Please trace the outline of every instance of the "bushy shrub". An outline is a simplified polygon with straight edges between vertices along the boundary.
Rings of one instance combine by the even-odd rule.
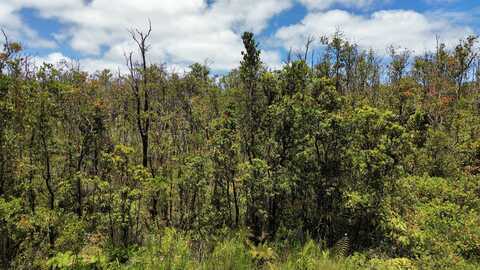
[[[480,199],[475,191],[480,183],[480,177],[461,177],[457,179],[451,179],[428,177],[407,177],[399,181],[399,185],[395,195],[387,203],[386,210],[387,216],[385,222],[386,235],[392,246],[392,251],[398,255],[404,255],[430,262],[435,261],[439,264],[431,263],[437,268],[445,263],[452,267],[465,260],[480,260],[480,254],[480,204]]]

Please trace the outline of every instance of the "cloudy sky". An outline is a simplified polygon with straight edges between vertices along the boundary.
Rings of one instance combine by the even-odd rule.
[[[373,48],[381,55],[389,45],[407,48],[419,54],[434,47],[436,35],[447,44],[451,44],[468,35],[480,33],[480,1],[474,0],[0,0],[0,25],[12,39],[20,40],[28,53],[40,61],[57,62],[63,58],[78,60],[83,68],[90,71],[106,68],[117,69],[124,66],[124,53],[135,49],[128,33],[128,28],[146,28],[148,19],[152,21],[152,29],[150,57],[151,62],[165,63],[180,69],[194,62],[207,62],[214,71],[222,72],[238,66],[242,45],[240,36],[243,31],[253,31],[261,44],[263,61],[274,67],[280,65],[288,50],[301,48],[308,36],[317,37],[330,34],[341,28],[347,38],[365,48]]]

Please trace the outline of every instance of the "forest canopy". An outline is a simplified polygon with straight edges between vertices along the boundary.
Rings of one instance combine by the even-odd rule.
[[[480,60],[477,36],[464,37],[452,49],[441,43],[432,51],[419,56],[391,46],[387,57],[348,41],[340,32],[320,40],[308,39],[302,53],[290,53],[281,68],[272,69],[261,61],[262,53],[253,33],[244,32],[240,67],[215,78],[206,64],[192,64],[186,73],[168,72],[167,64],[151,63],[149,56],[151,28],[129,32],[138,49],[125,55],[127,73],[110,70],[88,73],[73,65],[33,65],[20,44],[5,37],[0,59],[0,267],[4,269],[479,269],[480,260]],[[317,41],[322,49],[315,54],[308,48]]]

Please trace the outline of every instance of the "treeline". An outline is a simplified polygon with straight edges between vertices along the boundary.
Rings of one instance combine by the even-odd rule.
[[[305,243],[335,250],[343,256],[361,252],[368,258],[403,258],[424,269],[473,264],[480,260],[480,62],[477,37],[468,37],[450,49],[440,42],[434,51],[419,56],[391,47],[387,58],[348,42],[340,33],[321,40],[323,49],[318,57],[309,49],[313,41],[309,40],[303,53],[289,56],[281,70],[271,70],[262,62],[259,46],[251,33],[243,33],[244,50],[240,67],[213,81],[209,67],[194,63],[186,74],[168,73],[164,65],[149,63],[149,30],[130,32],[139,49],[126,56],[128,72],[119,75],[107,70],[91,74],[67,65],[34,67],[23,53],[20,44],[6,39],[0,61],[0,266],[6,269],[99,269],[132,264],[149,250],[149,257],[158,259],[157,267],[167,259],[176,257],[161,247],[152,250],[150,238],[165,239],[154,243],[161,245],[176,234],[187,235],[184,247],[192,250],[189,256],[200,263],[232,232],[246,231],[248,236],[230,244],[247,243],[243,248],[265,247],[264,252],[249,253],[256,268],[270,266],[273,251],[266,246],[279,246],[282,251]],[[186,267],[170,265],[164,269],[182,269]]]

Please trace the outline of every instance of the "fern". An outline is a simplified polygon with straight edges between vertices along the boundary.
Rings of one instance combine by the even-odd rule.
[[[338,259],[339,258],[346,257],[348,254],[350,247],[350,242],[347,234],[345,234],[341,239],[337,241],[335,245],[333,246],[332,251],[331,253],[333,257]]]

